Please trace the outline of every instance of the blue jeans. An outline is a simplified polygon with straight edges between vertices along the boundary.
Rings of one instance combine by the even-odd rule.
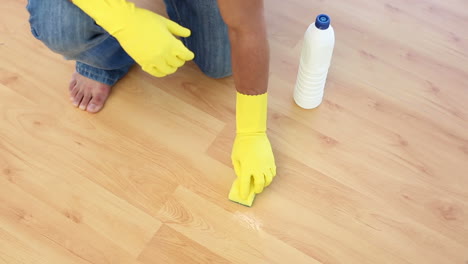
[[[68,0],[28,0],[27,10],[30,14],[30,22],[32,34],[54,52],[61,54],[67,59],[76,61],[76,71],[84,76],[102,83],[113,85],[126,74],[135,62],[122,48],[116,39],[109,34],[91,18]],[[232,72],[230,46],[226,25],[222,19],[216,0],[165,0],[168,15],[174,21],[192,30],[192,36],[182,39],[185,45],[196,54],[195,62],[206,75],[215,78],[230,76]]]

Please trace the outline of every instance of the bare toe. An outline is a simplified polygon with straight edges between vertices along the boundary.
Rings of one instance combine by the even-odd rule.
[[[82,110],[86,110],[89,103],[92,97],[92,95],[90,91],[86,91],[88,92],[85,92],[84,96],[79,107]]]
[[[70,100],[73,101],[79,90],[79,88],[75,85],[70,92]]]
[[[84,96],[84,94],[82,90],[80,89],[76,95],[75,96],[72,103],[75,107],[78,107],[82,100]]]
[[[70,80],[69,89],[70,94],[75,87],[77,83],[76,79],[74,78],[72,78],[71,82]]]
[[[107,100],[107,95],[105,94],[98,94],[94,96],[93,96],[87,108],[87,111],[92,113],[96,113],[100,111],[104,105],[106,98]]]

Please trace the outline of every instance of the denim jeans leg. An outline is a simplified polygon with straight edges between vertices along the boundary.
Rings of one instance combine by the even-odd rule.
[[[76,61],[76,68],[77,72],[88,78],[110,85],[114,84],[127,73],[130,68],[134,63],[133,59],[124,51],[116,39],[110,35],[101,27],[96,24],[94,20],[68,0],[28,0],[27,10],[30,12],[30,19],[31,31],[34,36],[45,44],[51,50],[62,55],[67,59]]]
[[[190,37],[183,39],[185,45],[196,54],[194,60],[201,70],[208,76],[214,78],[221,78],[232,75],[231,56],[231,49],[229,40],[227,27],[221,16],[217,2],[217,0],[165,0],[167,11],[170,18],[181,25],[190,29],[192,33]]]

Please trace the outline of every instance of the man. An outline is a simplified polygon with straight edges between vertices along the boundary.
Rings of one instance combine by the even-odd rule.
[[[141,66],[143,70],[156,77],[162,77],[174,72],[187,61],[194,59],[199,68],[209,77],[220,78],[233,75],[237,92],[236,117],[237,133],[232,152],[233,165],[237,176],[230,193],[230,199],[251,206],[255,193],[261,193],[263,188],[269,185],[276,174],[275,161],[266,131],[268,70],[269,56],[262,0],[164,0],[170,20],[147,10],[136,7],[133,3],[123,0],[29,0],[28,7],[32,34],[52,50],[63,55],[67,59],[76,60],[76,70],[69,85],[70,99],[75,106],[94,114],[102,109],[113,85],[128,72],[129,68],[136,62]],[[182,42],[177,37],[183,37]]]

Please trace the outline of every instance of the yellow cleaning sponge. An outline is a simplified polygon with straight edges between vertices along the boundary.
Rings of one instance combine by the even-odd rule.
[[[249,193],[246,199],[243,199],[240,194],[240,189],[239,180],[237,179],[233,182],[229,195],[229,199],[234,202],[250,207],[252,206],[255,196],[254,188],[254,184],[251,180]]]

